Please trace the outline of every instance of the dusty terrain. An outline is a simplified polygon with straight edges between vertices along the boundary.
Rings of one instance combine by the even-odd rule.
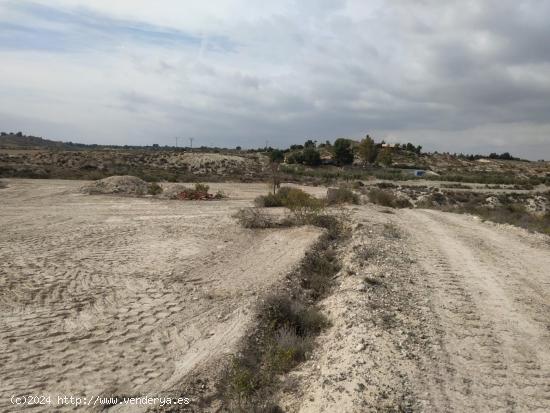
[[[0,411],[14,409],[9,403],[10,395],[45,394],[90,397],[99,394],[130,395],[155,393],[170,387],[201,362],[231,351],[250,321],[250,308],[257,296],[290,271],[319,233],[317,229],[306,227],[281,230],[250,231],[239,228],[231,217],[232,213],[267,189],[264,185],[219,185],[231,198],[222,201],[188,202],[108,196],[91,196],[78,193],[82,182],[45,180],[6,180],[8,187],[1,190],[0,244],[0,357],[2,368],[0,383]],[[49,410],[58,411],[60,406],[52,406]]]
[[[286,412],[370,412],[383,411],[470,412],[548,412],[550,408],[550,241],[547,236],[530,234],[520,228],[483,222],[471,216],[424,210],[395,210],[390,215],[385,208],[363,206],[354,208],[354,235],[343,252],[345,266],[339,275],[340,282],[335,292],[321,304],[334,325],[321,336],[314,357],[288,376],[279,398]]]
[[[230,198],[222,201],[180,201],[81,194],[78,181],[5,180],[7,188],[1,189],[0,278],[0,355],[3,367],[0,390],[0,411],[9,409],[7,396],[14,394],[42,393],[87,395],[101,393],[124,395],[149,393],[174,388],[203,363],[216,367],[215,358],[231,352],[252,321],[252,309],[263,292],[289,272],[320,233],[310,227],[254,231],[238,228],[230,214],[267,190],[264,184],[211,184],[212,191],[223,190]],[[285,377],[277,399],[285,412],[343,412],[410,411],[550,412],[550,237],[507,225],[484,222],[474,216],[419,209],[391,209],[369,204],[349,207],[353,231],[338,253],[343,264],[334,291],[319,304],[333,325],[320,335],[312,357]],[[322,197],[326,188],[318,187],[306,191]]]
[[[150,181],[165,180],[181,182],[194,177],[203,179],[208,178],[218,180],[231,178],[237,180],[261,179],[266,157],[261,155],[236,152],[222,153],[175,150],[126,150],[122,149],[112,150],[54,150],[44,149],[36,150],[0,149],[0,177],[71,179],[99,179],[114,175],[137,175]]]

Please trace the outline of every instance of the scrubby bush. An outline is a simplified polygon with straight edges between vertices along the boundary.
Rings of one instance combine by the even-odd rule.
[[[245,208],[240,210],[232,216],[245,228],[254,229],[259,229],[272,228],[277,226],[272,217],[267,214],[261,210],[256,208]]]
[[[210,188],[208,185],[200,183],[196,183],[195,186],[195,191],[200,192],[208,193]]]
[[[334,216],[322,213],[320,214],[312,214],[308,217],[307,224],[326,229],[327,231],[327,236],[332,240],[339,238],[345,231],[345,227],[343,221]]]
[[[291,298],[284,294],[277,293],[267,297],[261,308],[260,312],[262,320],[271,331],[277,331],[281,328],[289,328],[296,332],[299,336],[305,336],[318,333],[329,324],[327,320],[315,307],[307,307],[301,302]]]
[[[262,207],[278,207],[282,206],[286,207],[292,211],[296,218],[303,221],[308,214],[320,211],[324,206],[323,200],[316,198],[297,188],[287,187],[282,187],[274,194],[269,194],[264,196],[260,196],[255,199],[255,205]]]
[[[310,291],[314,297],[319,297],[325,294],[332,284],[332,278],[339,269],[339,265],[335,259],[335,255],[329,250],[316,250],[306,254],[306,255],[302,262],[300,270],[302,283],[301,283],[302,287]]]
[[[359,197],[356,193],[349,189],[341,187],[331,192],[329,197],[327,197],[327,203],[330,205],[349,203],[350,204],[359,204]]]
[[[372,188],[368,193],[369,200],[373,203],[384,206],[394,208],[409,208],[413,206],[408,199],[398,197],[391,192],[375,188]]]
[[[163,188],[158,184],[154,182],[150,184],[148,188],[148,194],[151,195],[158,195],[162,193],[163,192]]]
[[[257,207],[283,207],[283,201],[281,197],[276,194],[268,193],[270,194],[259,196],[255,198],[254,202]]]
[[[385,223],[383,227],[383,235],[387,238],[392,238],[397,239],[401,237],[400,231],[396,225],[390,222],[391,223]]]
[[[311,336],[302,336],[297,333],[295,329],[286,326],[280,328],[276,333],[272,344],[268,354],[267,361],[270,369],[275,373],[284,373],[290,370],[297,364],[306,360],[313,347],[313,340]]]

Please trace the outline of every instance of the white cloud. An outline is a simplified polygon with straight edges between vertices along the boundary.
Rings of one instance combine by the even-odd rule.
[[[125,0],[63,0],[11,1],[0,3],[0,86],[10,98],[0,101],[0,119],[7,128],[22,129],[34,125],[28,132],[76,140],[75,133],[86,142],[151,143],[171,143],[174,135],[194,136],[205,144],[258,146],[266,140],[283,145],[311,138],[330,139],[340,136],[360,136],[366,133],[407,137],[436,150],[479,151],[505,150],[508,143],[521,156],[550,156],[549,118],[550,108],[550,29],[540,15],[550,11],[550,1],[470,1],[458,3],[435,1],[346,1],[342,0],[261,2],[241,0],[200,2]]]

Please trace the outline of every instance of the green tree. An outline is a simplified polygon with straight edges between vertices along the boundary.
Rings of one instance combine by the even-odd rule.
[[[305,142],[303,146],[305,147],[303,148],[315,148],[316,146],[316,141],[314,141],[310,139]]]
[[[309,146],[308,146],[303,150],[302,154],[303,158],[303,163],[310,166],[316,166],[320,165],[321,161],[320,153],[313,147]]]
[[[381,151],[380,152],[377,158],[377,161],[382,164],[386,166],[390,166],[391,165],[393,161],[392,154],[391,150],[388,148],[386,148]]]
[[[354,157],[353,152],[351,148],[351,143],[349,139],[339,138],[334,142],[333,149],[333,153],[334,159],[338,165],[345,165],[353,163]]]
[[[378,152],[378,148],[375,143],[373,139],[367,134],[366,138],[361,141],[358,147],[359,156],[365,164],[370,164],[374,162],[377,158]]]
[[[284,152],[278,149],[274,149],[269,152],[269,158],[271,163],[281,163],[284,159]]]

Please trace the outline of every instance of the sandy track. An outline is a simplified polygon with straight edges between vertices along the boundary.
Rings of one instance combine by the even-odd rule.
[[[288,272],[320,232],[311,228],[256,232],[240,229],[230,215],[266,189],[263,185],[224,185],[233,199],[216,202],[186,202],[84,195],[76,192],[82,182],[58,181],[10,180],[8,189],[1,189],[0,241],[0,411],[10,411],[10,395],[39,394],[93,396],[100,393],[124,395],[151,394],[170,387],[202,361],[229,351],[243,333],[250,319],[250,308],[262,292]]]
[[[473,217],[432,211],[408,210],[399,215],[402,227],[408,229],[417,260],[424,272],[424,282],[440,336],[439,351],[423,380],[429,397],[432,411],[484,411],[549,412],[550,407],[550,246],[543,239],[516,229],[481,222]]]

